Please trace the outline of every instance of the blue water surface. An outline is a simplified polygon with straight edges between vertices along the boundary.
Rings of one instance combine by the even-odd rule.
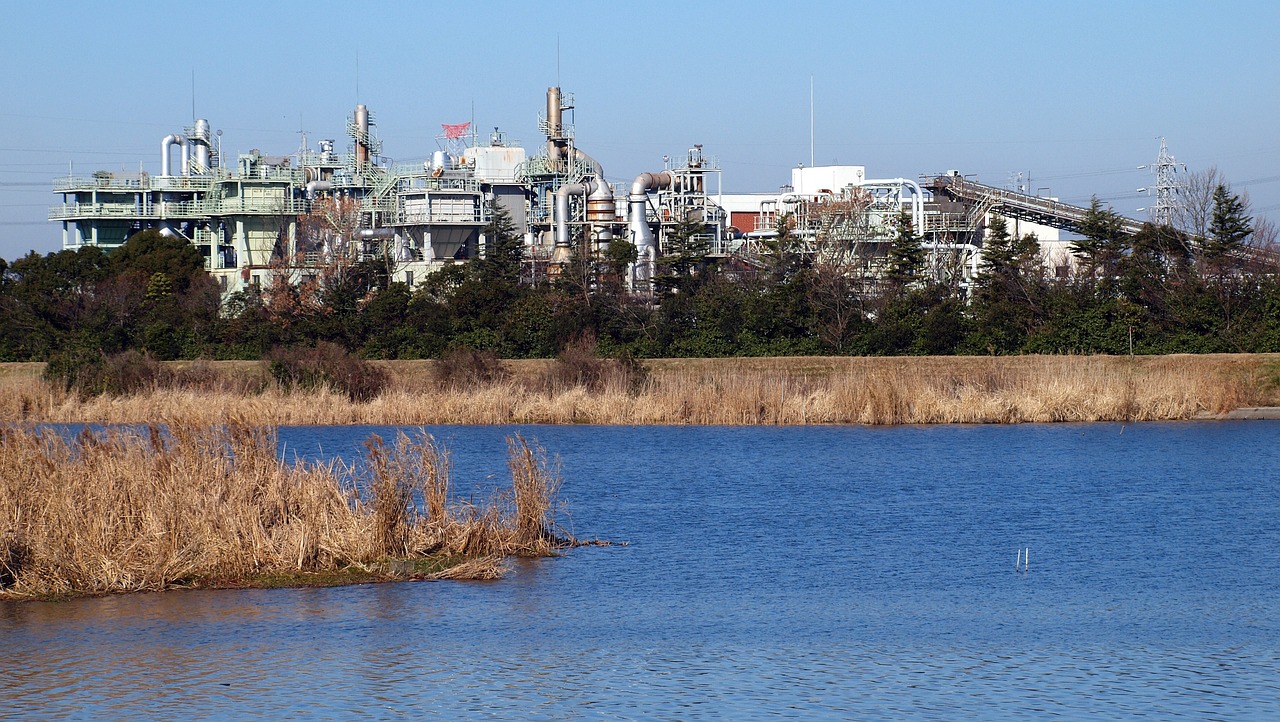
[[[505,436],[519,430],[562,458],[567,528],[579,536],[625,541],[627,546],[578,548],[554,559],[520,561],[502,581],[401,583],[328,589],[176,592],[51,603],[0,603],[0,716],[36,718],[225,719],[257,717],[412,719],[754,719],[1273,719],[1280,709],[1280,423],[1205,423],[984,426],[745,428],[693,427],[440,427],[427,429],[450,445],[460,492],[480,495],[505,478]],[[387,427],[294,427],[280,430],[285,457],[354,459],[371,432],[391,439],[399,430]],[[1029,549],[1029,571],[1014,571],[1020,549]]]

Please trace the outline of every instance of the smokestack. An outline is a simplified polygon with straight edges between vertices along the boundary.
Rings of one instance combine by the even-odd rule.
[[[369,114],[367,108],[364,104],[358,104],[355,111],[356,139],[356,168],[362,168],[369,163],[370,156],[369,135]]]
[[[547,128],[547,143],[548,159],[553,162],[563,161],[566,156],[563,134],[562,109],[562,96],[560,87],[549,87],[547,91],[547,112],[546,116]]]

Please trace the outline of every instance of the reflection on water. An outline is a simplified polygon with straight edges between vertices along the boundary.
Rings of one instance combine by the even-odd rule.
[[[628,540],[631,546],[574,550],[561,558],[520,562],[506,580],[478,583],[432,582],[300,590],[176,592],[53,603],[0,604],[0,716],[39,718],[237,718],[247,716],[322,718],[674,719],[777,716],[796,718],[1264,718],[1280,707],[1280,574],[1274,559],[1280,530],[1280,492],[1274,483],[1276,423],[1112,425],[872,429],[538,428],[526,430],[564,458],[565,492],[578,533]],[[504,428],[438,429],[453,444],[460,487],[483,487],[502,471]],[[284,429],[290,454],[354,454],[369,429]],[[1014,549],[1031,547],[1031,572],[1014,573]]]

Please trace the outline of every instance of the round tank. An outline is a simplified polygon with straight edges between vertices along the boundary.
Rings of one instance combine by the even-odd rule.
[[[616,221],[616,206],[612,200],[599,200],[593,199],[588,201],[587,206],[587,220],[596,222],[612,223]]]

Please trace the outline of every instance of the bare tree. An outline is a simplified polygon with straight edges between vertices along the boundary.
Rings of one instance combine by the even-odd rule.
[[[302,266],[313,268],[322,284],[342,280],[357,259],[359,248],[355,241],[360,226],[361,208],[360,202],[348,197],[319,199],[313,203],[311,211],[298,217],[298,253]]]
[[[1221,185],[1226,185],[1225,177],[1219,172],[1216,166],[1212,166],[1205,170],[1190,173],[1181,194],[1181,200],[1176,210],[1174,224],[1180,229],[1192,237],[1194,243],[1198,243],[1207,237],[1213,214],[1215,189]]]
[[[871,243],[873,231],[867,211],[871,200],[866,192],[856,191],[849,196],[822,204],[815,213],[814,255],[807,286],[808,300],[819,313],[818,329],[820,338],[829,348],[838,350],[844,347],[856,325],[866,314],[865,302],[875,254]]]

